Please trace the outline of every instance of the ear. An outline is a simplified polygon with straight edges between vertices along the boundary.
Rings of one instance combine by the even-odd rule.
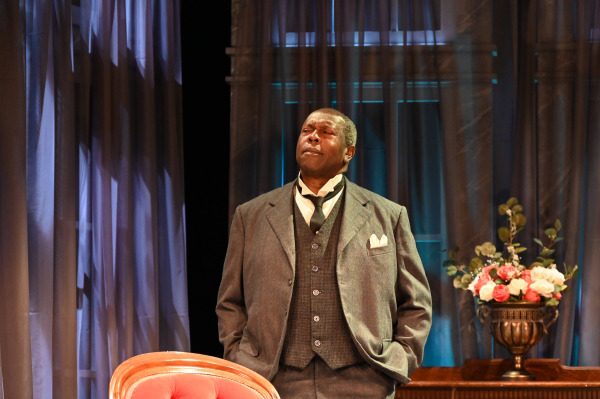
[[[346,152],[344,156],[344,163],[349,163],[355,153],[355,146],[354,145],[346,147]]]

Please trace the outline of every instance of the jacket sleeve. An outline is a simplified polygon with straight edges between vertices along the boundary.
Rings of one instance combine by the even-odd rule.
[[[432,320],[432,302],[430,289],[421,260],[416,247],[416,243],[410,229],[410,223],[407,215],[406,208],[402,207],[396,229],[396,236],[398,271],[398,277],[396,282],[397,310],[397,322],[394,328],[394,340],[402,346],[406,355],[408,376],[418,368],[422,362],[424,354],[424,348],[430,331]]]
[[[224,347],[224,358],[228,360],[235,361],[235,356],[237,352],[244,328],[247,323],[247,314],[243,291],[243,261],[244,239],[244,226],[239,207],[235,213],[230,230],[229,240],[227,252],[224,263],[221,283],[218,291],[217,300],[216,311],[218,319],[218,327],[219,339]]]

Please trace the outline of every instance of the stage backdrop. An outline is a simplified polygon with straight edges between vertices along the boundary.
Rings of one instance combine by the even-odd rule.
[[[528,221],[520,239],[527,249],[523,263],[529,264],[537,252],[534,240],[559,217],[564,226],[556,257],[560,269],[564,263],[578,264],[581,270],[559,307],[561,318],[531,356],[558,358],[566,365],[600,366],[600,342],[597,338],[600,307],[595,296],[600,275],[600,235],[600,133],[599,129],[600,1],[589,1],[351,0],[307,1],[242,0],[233,2],[231,114],[230,215],[238,204],[297,177],[294,150],[301,124],[312,109],[334,106],[355,120],[359,132],[357,150],[348,173],[349,179],[407,207],[433,292],[434,316],[424,366],[452,366],[462,364],[465,359],[509,355],[493,345],[488,333],[475,318],[475,303],[470,292],[457,293],[442,266],[446,250],[460,247],[459,258],[466,263],[474,254],[474,245],[497,240],[496,231],[504,222],[496,208],[513,195],[523,204]]]
[[[135,354],[159,350],[189,350],[189,338],[186,275],[181,108],[181,75],[178,0],[118,1],[1,0],[0,9],[0,398],[13,399],[48,398],[108,398],[109,377],[120,362]]]

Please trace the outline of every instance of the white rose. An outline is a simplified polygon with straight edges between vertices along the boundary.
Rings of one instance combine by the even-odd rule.
[[[496,285],[497,284],[493,281],[489,281],[489,282],[482,286],[479,293],[480,299],[485,301],[489,301],[493,299],[493,291]]]
[[[539,294],[540,295],[546,297],[551,297],[554,291],[554,284],[550,283],[550,282],[543,279],[540,279],[535,281],[529,285],[529,288],[533,290]]]
[[[563,285],[565,281],[565,277],[564,277],[563,273],[554,268],[549,268],[551,269],[546,269],[546,279],[550,282],[555,285]]]
[[[475,288],[474,288],[476,283],[478,282],[479,278],[479,276],[472,280],[467,289],[472,292],[473,295],[476,295]]]
[[[537,266],[533,268],[532,267],[530,275],[533,281],[541,280],[545,280],[546,270],[547,270],[545,267]]]
[[[544,280],[551,283],[555,285],[563,285],[565,281],[564,275],[554,267],[547,268],[539,266],[535,266],[531,271],[531,276],[533,281]]]
[[[519,278],[517,279],[512,279],[508,285],[509,291],[510,294],[516,296],[520,295],[522,293],[520,292],[525,293],[528,287],[528,283],[524,280]]]

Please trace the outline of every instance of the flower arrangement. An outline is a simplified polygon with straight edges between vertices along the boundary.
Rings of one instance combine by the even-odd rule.
[[[528,267],[521,264],[521,253],[527,249],[515,241],[516,236],[524,227],[527,220],[517,198],[512,197],[498,208],[500,215],[506,215],[508,224],[498,229],[498,237],[504,244],[503,252],[497,251],[495,245],[488,241],[475,247],[476,257],[472,258],[468,265],[460,264],[456,261],[456,250],[449,253],[449,259],[444,262],[447,275],[454,277],[453,284],[456,289],[469,290],[477,297],[479,303],[524,301],[529,302],[542,302],[549,307],[558,305],[566,288],[565,282],[576,275],[577,265],[570,267],[565,264],[563,273],[558,271],[553,258],[556,243],[564,239],[557,234],[561,229],[561,222],[557,219],[552,227],[546,229],[544,241],[538,238],[533,239],[542,248],[535,261]]]

